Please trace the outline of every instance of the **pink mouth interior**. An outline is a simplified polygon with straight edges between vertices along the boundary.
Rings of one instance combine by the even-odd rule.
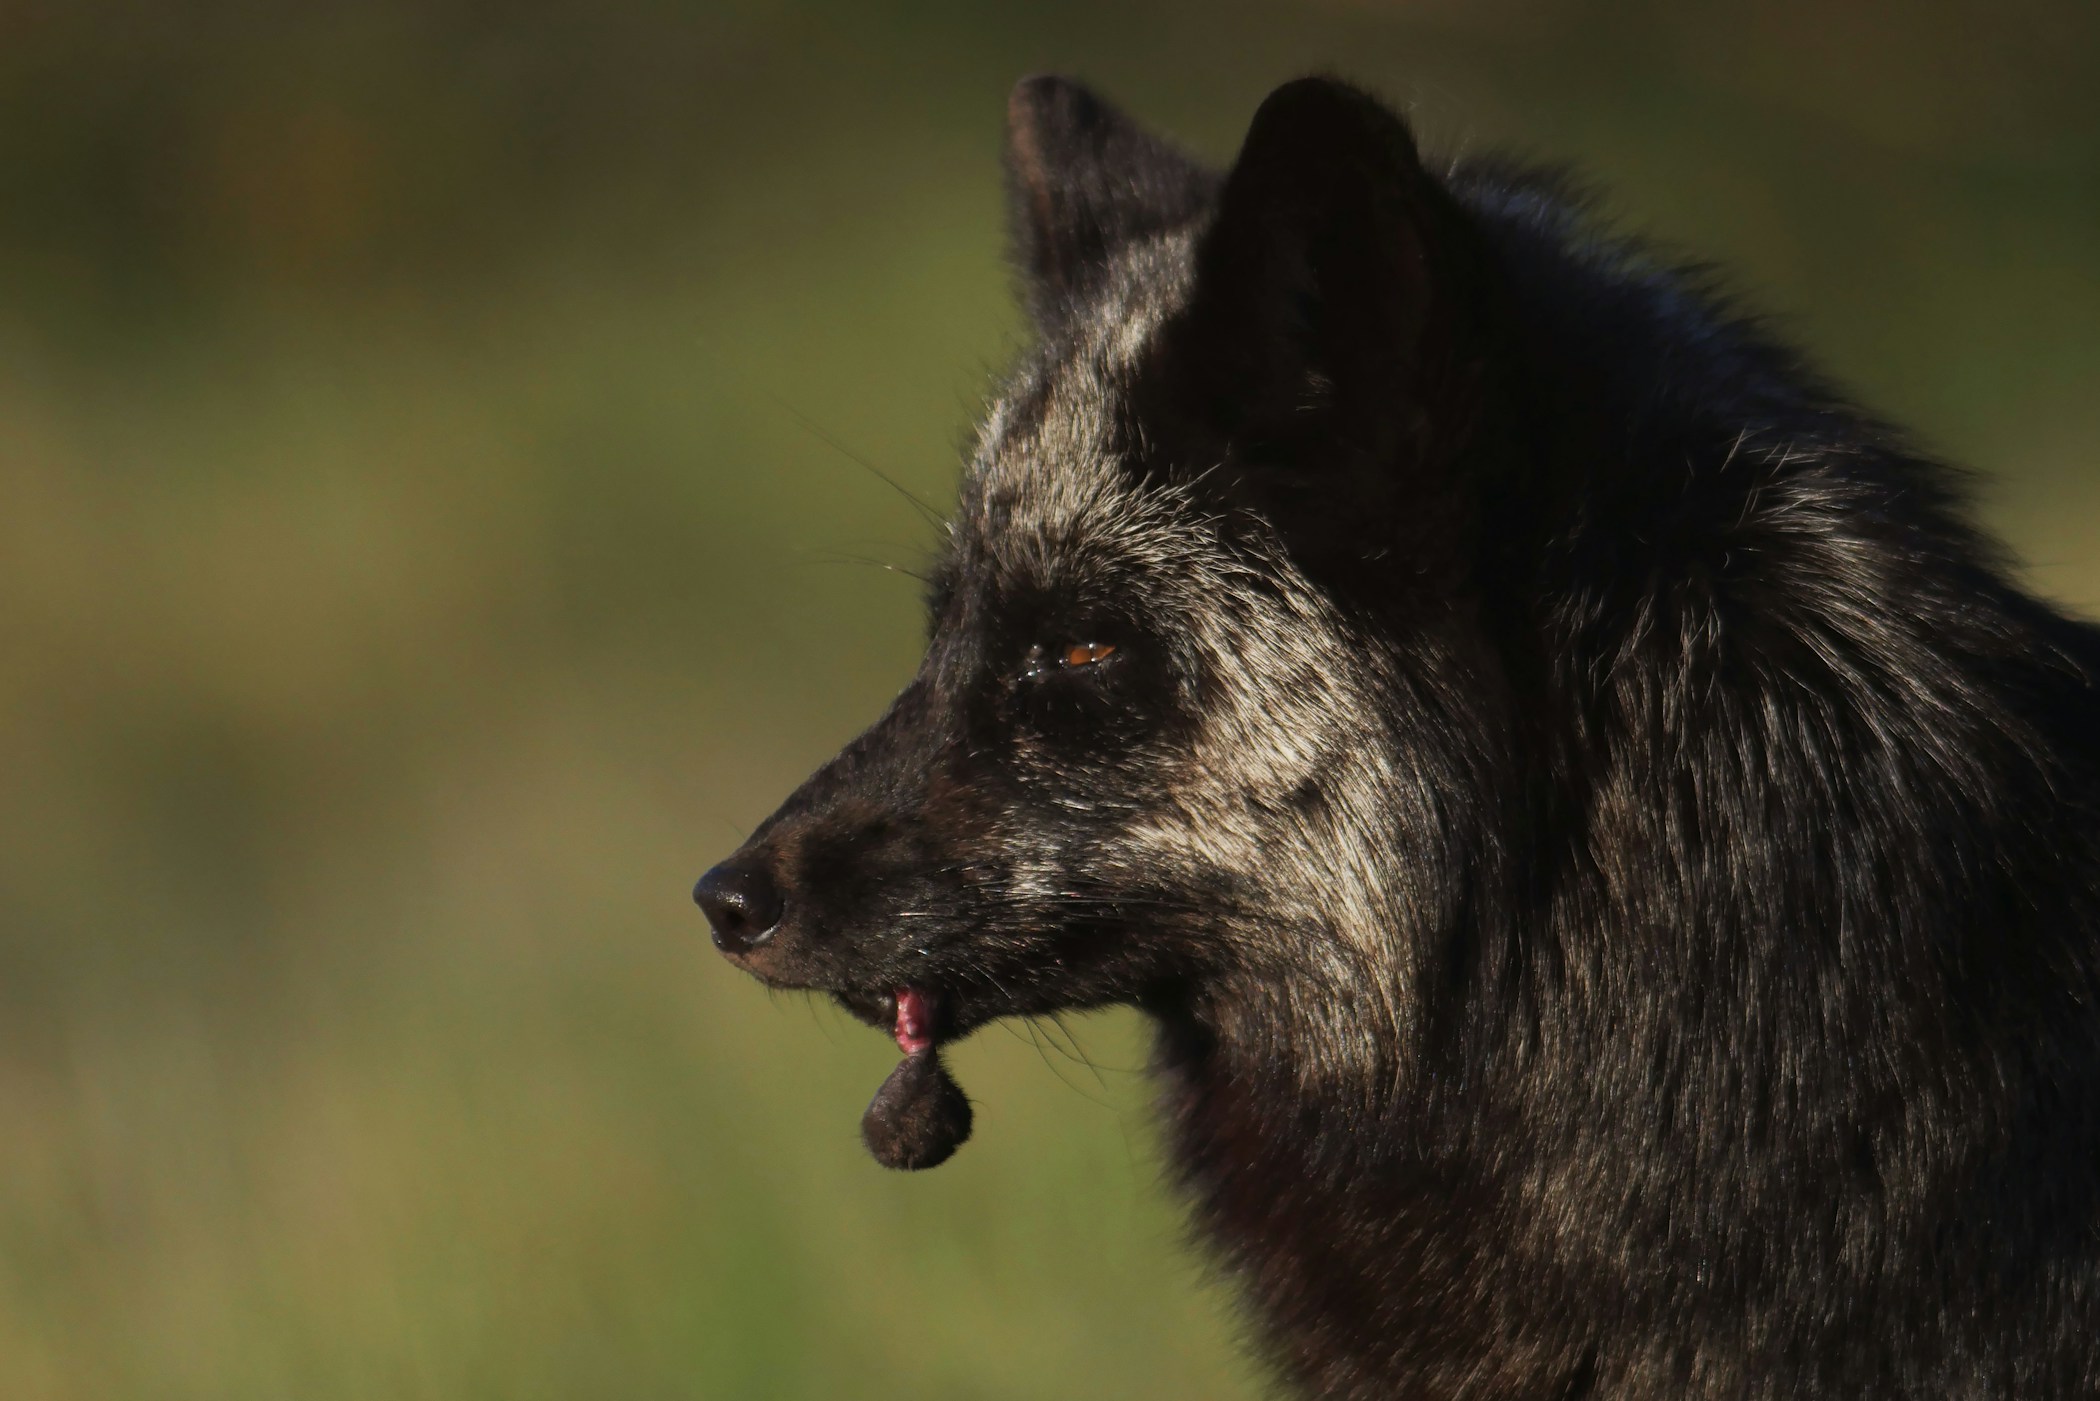
[[[897,1046],[909,1056],[931,1049],[934,1044],[932,1025],[932,1008],[928,995],[917,988],[903,987],[896,990],[896,1019],[894,1033]]]

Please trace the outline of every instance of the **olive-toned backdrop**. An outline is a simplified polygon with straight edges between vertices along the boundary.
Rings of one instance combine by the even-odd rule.
[[[885,1175],[858,1148],[858,1112],[896,1055],[879,1035],[720,966],[686,897],[693,878],[902,685],[916,661],[916,582],[931,530],[863,461],[938,504],[950,498],[962,432],[1019,335],[1001,259],[999,133],[1007,85],[1033,69],[1078,72],[1219,160],[1268,85],[1311,68],[1342,70],[1406,103],[1432,147],[1507,145],[1586,169],[1625,224],[1712,259],[1846,382],[1950,456],[1988,470],[1979,499],[2045,592],[2100,607],[2100,10],[2079,1],[1595,5],[1483,0],[1061,4],[327,0],[297,5],[0,0],[0,1395],[20,1401],[437,1398],[1233,1398],[1258,1394],[1227,1298],[1184,1249],[1146,1115],[1140,1028],[1118,1016],[982,1033],[953,1057],[980,1106],[977,1141],[935,1174]]]

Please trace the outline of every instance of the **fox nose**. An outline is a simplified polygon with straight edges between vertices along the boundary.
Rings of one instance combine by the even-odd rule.
[[[712,868],[697,882],[692,895],[710,922],[714,946],[726,953],[743,953],[769,940],[784,913],[784,900],[773,880],[762,866],[740,864],[733,858]]]

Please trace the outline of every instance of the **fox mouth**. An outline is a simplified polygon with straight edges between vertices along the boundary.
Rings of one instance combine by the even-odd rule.
[[[863,974],[839,977],[840,969],[811,968],[801,960],[781,957],[778,948],[767,947],[752,951],[724,951],[728,961],[774,990],[810,992],[828,996],[856,1019],[889,1033],[906,1055],[933,1048],[936,1043],[959,1039],[970,1031],[1011,1011],[976,995],[966,1001],[954,986],[917,982],[888,981],[874,968]]]
[[[897,989],[892,998],[895,1008],[893,1035],[900,1050],[908,1056],[931,1050],[935,1044],[934,1017],[937,1005],[931,994],[920,988],[907,986]]]
[[[908,984],[877,992],[839,990],[832,993],[835,1001],[859,1019],[890,1033],[901,1052],[908,1056],[932,1050],[940,1043],[957,1039],[968,1029],[955,1015],[955,998],[929,986]]]

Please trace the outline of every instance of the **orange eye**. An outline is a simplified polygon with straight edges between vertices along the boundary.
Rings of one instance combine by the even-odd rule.
[[[1083,667],[1103,660],[1117,650],[1113,644],[1090,642],[1073,644],[1064,653],[1062,659],[1063,665],[1069,668]]]

